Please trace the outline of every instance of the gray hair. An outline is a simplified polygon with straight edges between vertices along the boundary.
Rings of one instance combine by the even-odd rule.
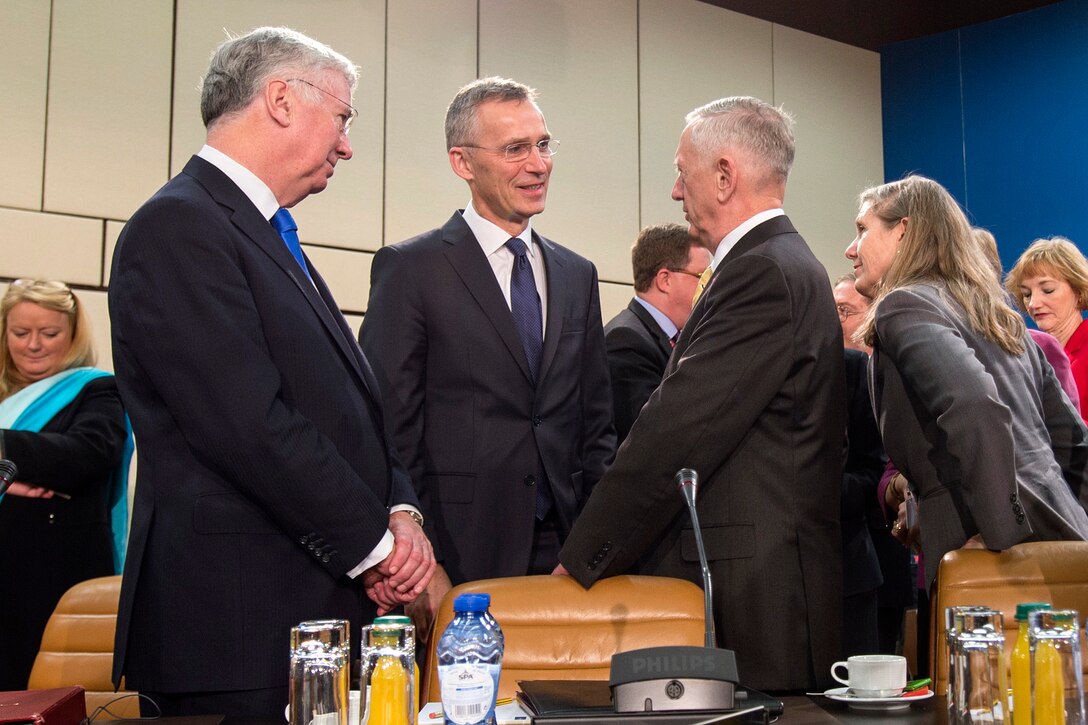
[[[768,173],[779,183],[786,183],[793,162],[795,151],[792,116],[782,110],[753,97],[736,96],[719,99],[687,113],[686,121],[691,128],[690,139],[697,152],[704,156],[728,148],[735,148],[748,152],[758,161],[766,165]]]
[[[536,104],[537,90],[513,80],[494,76],[476,80],[460,89],[450,103],[445,116],[445,130],[447,149],[474,142],[477,134],[476,108],[488,101],[509,102],[527,101]]]
[[[259,27],[241,36],[230,37],[214,51],[206,74],[201,83],[201,114],[205,126],[209,127],[219,119],[244,109],[270,80],[279,75],[287,76],[283,80],[312,73],[337,72],[343,75],[353,92],[358,82],[358,69],[349,59],[325,45],[299,32],[283,27]],[[317,92],[306,87],[305,92],[316,98]]]

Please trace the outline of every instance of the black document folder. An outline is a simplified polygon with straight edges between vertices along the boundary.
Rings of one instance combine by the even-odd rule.
[[[529,713],[534,723],[540,722],[544,725],[583,725],[595,723],[610,725],[624,725],[628,723],[651,723],[655,725],[697,725],[719,723],[769,723],[769,709],[764,705],[776,705],[781,713],[781,703],[767,698],[767,702],[751,700],[730,711],[671,711],[618,713],[613,711],[608,681],[546,680],[519,681],[518,700],[524,710]]]

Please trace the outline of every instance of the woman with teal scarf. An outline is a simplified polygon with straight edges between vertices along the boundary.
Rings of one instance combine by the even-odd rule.
[[[0,500],[0,691],[25,689],[45,624],[64,591],[82,580],[121,572],[127,521],[126,501],[127,473],[133,442],[113,375],[92,367],[95,360],[88,321],[79,300],[64,283],[33,280],[15,280],[0,301],[0,455],[18,466],[18,477]]]

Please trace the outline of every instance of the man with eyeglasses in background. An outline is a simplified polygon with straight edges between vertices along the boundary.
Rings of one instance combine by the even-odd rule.
[[[613,456],[615,441],[596,269],[589,261],[535,232],[530,219],[543,211],[558,141],[551,137],[532,88],[508,79],[489,77],[468,84],[455,95],[444,118],[448,156],[453,172],[467,183],[472,199],[440,228],[378,251],[373,261],[369,302],[359,340],[375,366],[389,405],[397,449],[412,476],[440,566],[427,592],[409,609],[419,632],[427,632],[429,620],[450,585],[482,578],[550,573],[558,561],[558,551],[586,497]]]
[[[860,341],[855,341],[853,337],[855,332],[868,311],[871,301],[855,290],[855,276],[850,272],[836,279],[833,288],[833,295],[842,328],[844,348],[862,351],[867,355],[871,354],[871,349]]]
[[[711,262],[711,253],[690,236],[685,226],[670,223],[648,226],[641,230],[631,250],[635,295],[629,304],[605,326],[605,338],[612,386],[614,419],[619,444],[623,442],[641,409],[660,382],[680,330],[690,314],[698,281]]]
[[[833,293],[843,333],[847,388],[847,430],[849,445],[843,476],[843,503],[841,515],[844,565],[844,621],[851,625],[844,629],[843,657],[865,652],[895,654],[901,634],[904,610],[913,604],[913,583],[910,570],[910,552],[889,533],[877,491],[887,460],[873,413],[867,378],[869,347],[853,338],[853,334],[868,312],[871,300],[855,290],[855,274],[847,273],[834,280]],[[875,647],[871,638],[875,634]]]
[[[422,531],[416,495],[384,429],[380,389],[323,279],[302,252],[288,208],[326,187],[337,163],[353,156],[348,136],[356,66],[329,47],[287,28],[259,28],[219,45],[201,86],[201,113],[207,129],[206,143],[184,168],[135,213],[117,240],[109,289],[115,373],[141,451],[130,536],[118,612],[113,678],[155,701],[140,700],[143,716],[221,715],[279,721],[289,699],[289,628],[307,619],[345,619],[357,624],[421,594],[435,568],[432,548]]]

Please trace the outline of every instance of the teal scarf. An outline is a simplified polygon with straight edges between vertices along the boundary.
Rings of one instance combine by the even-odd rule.
[[[64,408],[71,404],[87,383],[111,373],[89,367],[67,370],[31,384],[0,403],[0,428],[33,432],[38,432]],[[119,574],[123,568],[128,521],[127,492],[129,468],[134,449],[134,443],[129,418],[125,415],[125,424],[127,433],[121,461],[111,474],[109,495],[110,521],[113,540],[113,560],[115,572]]]

